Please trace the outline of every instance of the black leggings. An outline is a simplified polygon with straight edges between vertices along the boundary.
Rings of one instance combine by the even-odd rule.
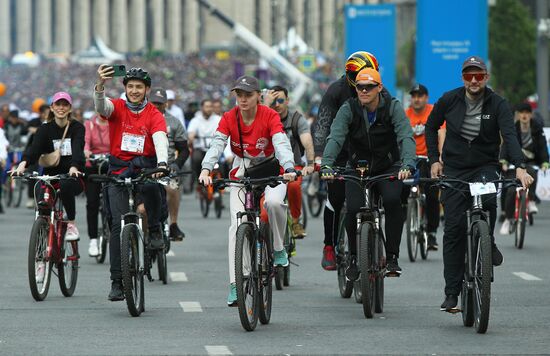
[[[67,220],[71,221],[75,220],[76,212],[75,201],[75,197],[83,191],[83,181],[79,178],[75,179],[66,179],[60,180],[59,198],[61,199],[63,206],[67,216]],[[43,191],[40,184],[35,185],[36,189],[36,195],[39,201],[42,199]]]
[[[338,222],[340,217],[340,213],[344,203],[346,195],[345,192],[345,183],[342,181],[330,181],[327,185],[328,201],[334,210],[331,210],[326,204],[324,210],[324,244],[327,246],[334,246],[336,242],[338,231],[338,224],[334,222]]]
[[[89,180],[86,180],[86,196],[87,200],[86,207],[87,218],[88,234],[90,239],[97,239],[98,235],[98,218],[100,203],[100,194],[103,184]]]

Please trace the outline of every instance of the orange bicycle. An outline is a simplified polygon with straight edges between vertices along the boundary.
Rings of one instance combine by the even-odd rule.
[[[214,185],[204,186],[200,184],[197,187],[197,192],[200,204],[201,214],[202,212],[203,217],[207,217],[210,209],[210,205],[211,205],[213,201],[216,218],[220,218],[222,213],[223,208],[223,189],[219,189]],[[216,163],[213,170],[209,173],[213,181],[218,179],[222,179],[222,175],[219,168],[219,164]]]

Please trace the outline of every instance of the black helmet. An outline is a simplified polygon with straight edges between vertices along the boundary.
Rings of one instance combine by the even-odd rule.
[[[140,68],[131,68],[131,69],[127,71],[125,76],[123,79],[123,84],[126,85],[130,79],[136,79],[142,81],[146,86],[150,87],[151,85],[151,78],[148,73],[148,72]]]

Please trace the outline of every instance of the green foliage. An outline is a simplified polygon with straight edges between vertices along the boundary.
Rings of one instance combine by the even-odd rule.
[[[407,91],[414,84],[415,70],[415,33],[411,33],[406,40],[399,49],[398,55],[397,70],[397,86],[401,88],[405,88]]]
[[[490,8],[489,27],[489,57],[491,61],[491,79],[490,84],[498,93],[506,98],[513,105],[523,101],[529,95],[536,91],[536,26],[535,21],[530,15],[527,8],[518,0],[498,0],[495,6]]]

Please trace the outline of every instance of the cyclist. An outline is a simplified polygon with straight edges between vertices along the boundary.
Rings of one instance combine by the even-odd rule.
[[[25,151],[17,168],[13,174],[22,175],[28,166],[36,163],[42,154],[50,153],[56,149],[60,150],[61,157],[58,166],[44,168],[43,174],[47,175],[68,174],[75,177],[79,177],[84,168],[85,159],[84,154],[84,143],[85,129],[83,125],[72,118],[72,98],[67,92],[56,92],[52,98],[51,110],[46,123],[40,126],[34,135],[32,143]],[[59,195],[66,213],[68,222],[65,237],[66,241],[74,241],[79,239],[79,233],[75,223],[76,210],[75,203],[75,197],[83,191],[83,179],[74,180],[61,180],[59,184],[60,188]],[[65,139],[61,142],[66,131]]]
[[[406,114],[410,121],[416,143],[416,155],[427,157],[427,151],[425,139],[425,125],[428,117],[434,105],[428,104],[428,90],[423,84],[417,84],[410,89],[411,101],[411,106],[406,110]],[[438,246],[436,238],[436,234],[439,223],[439,191],[431,184],[424,184],[423,191],[426,196],[426,209],[428,242],[428,250],[438,251]],[[419,170],[420,176],[426,178],[430,177],[430,168],[428,162],[420,159],[417,163],[417,169]],[[405,189],[408,193],[411,189]]]
[[[415,165],[415,144],[411,127],[400,102],[382,90],[383,86],[380,75],[374,68],[365,68],[356,75],[355,88],[359,97],[348,99],[341,107],[335,117],[323,156],[321,166],[321,175],[324,179],[331,178],[333,172],[332,168],[344,144],[348,141],[349,155],[347,166],[356,175],[355,168],[359,160],[368,160],[369,166],[368,174],[373,176],[398,171],[399,180],[408,178]],[[398,263],[400,241],[404,221],[401,207],[402,181],[381,181],[374,186],[382,198],[385,211],[385,225],[387,268],[387,276],[399,276],[402,271]],[[350,280],[356,280],[359,276],[357,265],[357,251],[356,240],[357,228],[356,215],[365,203],[364,193],[361,187],[353,182],[347,182],[345,187],[347,207],[346,226],[351,257],[349,266],[346,271],[346,277]]]
[[[93,97],[96,112],[109,120],[110,151],[109,166],[110,174],[128,177],[134,175],[137,170],[144,168],[162,167],[167,169],[168,149],[168,143],[166,125],[164,118],[154,105],[148,102],[146,95],[151,86],[151,78],[147,72],[140,68],[131,68],[123,78],[123,83],[127,100],[120,99],[110,99],[105,96],[104,85],[106,81],[113,78],[114,71],[113,67],[106,65],[100,65],[97,71],[97,78]],[[124,187],[114,186],[108,186],[107,191],[108,206],[111,219],[111,234],[109,255],[110,259],[110,269],[112,284],[108,299],[112,301],[119,301],[125,299],[122,291],[121,258],[120,248],[121,216],[128,212],[128,200],[127,193]],[[164,249],[164,243],[160,229],[162,194],[158,183],[151,183],[140,186],[140,193],[145,204],[149,234],[149,244],[146,248],[157,249]],[[160,177],[163,173],[156,173],[153,177]]]
[[[209,148],[212,139],[220,121],[221,117],[213,112],[212,100],[208,99],[204,99],[201,103],[200,111],[197,111],[191,120],[188,127],[189,141],[192,147],[192,153],[191,160],[193,173],[194,177],[199,177],[201,170],[201,163],[205,155]]]
[[[293,153],[279,117],[275,111],[263,105],[259,105],[260,91],[258,80],[250,76],[242,76],[236,81],[231,90],[237,98],[237,106],[224,113],[210,146],[202,163],[202,170],[198,181],[206,185],[212,183],[210,172],[223,152],[228,140],[235,157],[233,161],[233,168],[230,173],[231,178],[243,178],[245,167],[249,168],[274,156],[278,159],[280,165],[285,169],[284,178],[293,181],[296,176],[293,158]],[[286,192],[286,184],[280,184],[274,187],[265,187],[265,205],[273,234],[274,254],[274,265],[288,266],[288,257],[283,244],[283,239],[286,222],[286,213],[283,203]],[[227,302],[229,306],[236,306],[237,294],[235,280],[235,250],[237,223],[236,214],[244,209],[244,192],[237,188],[230,188],[230,214],[231,224],[229,230],[229,262],[230,290]]]
[[[263,104],[273,108],[279,115],[285,131],[289,139],[294,155],[295,169],[302,170],[303,176],[306,176],[314,171],[314,155],[313,144],[309,126],[305,118],[297,111],[290,112],[289,107],[289,103],[288,90],[281,86],[273,86],[263,97]],[[301,186],[303,177],[299,177],[295,180],[287,185],[287,194],[288,204],[293,221],[292,226],[292,236],[295,238],[302,238],[306,236],[306,232],[303,225],[299,223],[299,218],[301,214],[302,202],[302,193]],[[307,165],[302,161],[305,150]]]
[[[529,198],[528,213],[537,213],[538,209],[536,205],[536,200],[535,196],[537,180],[537,173],[533,168],[534,165],[539,165],[544,172],[550,167],[548,151],[546,139],[542,126],[533,119],[533,114],[531,106],[527,103],[517,105],[516,112],[518,119],[515,124],[517,138],[520,143],[528,174],[532,176],[534,180],[529,189]],[[508,189],[506,196],[505,204],[506,218],[503,222],[499,234],[506,235],[510,233],[510,222],[514,214],[514,205],[515,189]],[[505,145],[501,145],[501,160],[503,171],[507,171],[509,156]]]
[[[21,160],[25,145],[25,141],[27,133],[27,129],[24,122],[19,117],[19,110],[11,110],[8,115],[7,121],[5,122],[4,129],[5,135],[8,141],[8,153],[5,170],[14,170]]]
[[[170,113],[172,116],[176,118],[185,126],[185,122],[186,122],[183,110],[176,104],[175,103],[176,96],[174,91],[169,89],[166,92],[167,95],[166,112]]]
[[[167,125],[169,146],[168,149],[168,162],[170,169],[173,173],[177,173],[182,169],[185,162],[189,156],[189,151],[187,143],[187,134],[184,125],[176,118],[166,111],[167,93],[163,88],[155,88],[151,90],[150,100],[164,116]],[[179,183],[177,188],[173,188],[169,186],[165,186],[167,197],[167,201],[170,218],[169,233],[170,240],[180,241],[186,236],[180,229],[177,222],[182,191],[182,185]]]
[[[42,104],[39,108],[39,116],[33,119],[28,122],[27,128],[29,135],[27,145],[27,147],[31,145],[34,135],[40,126],[47,121],[48,116],[50,111],[50,106],[46,104]],[[27,195],[28,199],[26,205],[27,209],[34,209],[34,195],[33,188],[35,182],[29,180],[28,184]],[[38,171],[39,167],[38,165],[34,165],[26,168],[34,171]]]
[[[102,187],[101,183],[86,179],[86,206],[88,233],[90,239],[88,252],[89,256],[94,257],[98,256],[99,252],[98,241],[98,220],[99,208],[102,203],[100,200],[100,195]],[[95,115],[84,123],[86,127],[84,152],[87,160],[93,154],[108,154],[110,150],[109,128],[107,120],[99,115]],[[100,168],[102,169],[102,173],[106,173],[106,167],[101,167],[101,163],[93,163],[87,162],[86,167],[87,174],[98,174]]]
[[[447,92],[436,102],[426,124],[426,140],[431,168],[431,177],[444,175],[468,181],[491,180],[498,178],[498,160],[501,137],[506,145],[512,161],[516,166],[516,176],[526,187],[534,180],[526,172],[522,154],[513,126],[513,117],[506,100],[498,95],[486,86],[489,76],[485,62],[477,55],[466,58],[462,66],[462,78],[464,86]],[[445,287],[445,299],[441,306],[441,310],[450,311],[456,310],[464,272],[466,221],[465,211],[471,206],[471,197],[458,191],[447,189],[442,191],[441,200],[443,204],[445,221],[443,243],[443,252]],[[484,207],[490,213],[490,231],[493,242],[492,251],[492,261],[495,266],[501,265],[504,259],[495,244],[493,234],[496,218],[496,195],[484,198]],[[446,134],[441,156],[438,147],[438,129],[446,121]]]
[[[323,96],[318,112],[318,118],[313,125],[312,131],[315,154],[315,161],[320,162],[332,124],[338,110],[349,98],[358,97],[355,88],[355,79],[359,71],[365,68],[373,68],[378,71],[378,62],[373,54],[361,50],[350,55],[346,61],[345,70],[345,75],[331,84]],[[324,245],[321,264],[323,269],[328,270],[336,270],[336,259],[334,249],[334,245],[337,234],[338,226],[334,223],[339,220],[340,211],[343,205],[345,198],[345,184],[340,181],[334,181],[327,185],[328,195],[328,199],[324,209]],[[334,164],[337,166],[345,166],[348,157],[346,145],[345,144]]]

